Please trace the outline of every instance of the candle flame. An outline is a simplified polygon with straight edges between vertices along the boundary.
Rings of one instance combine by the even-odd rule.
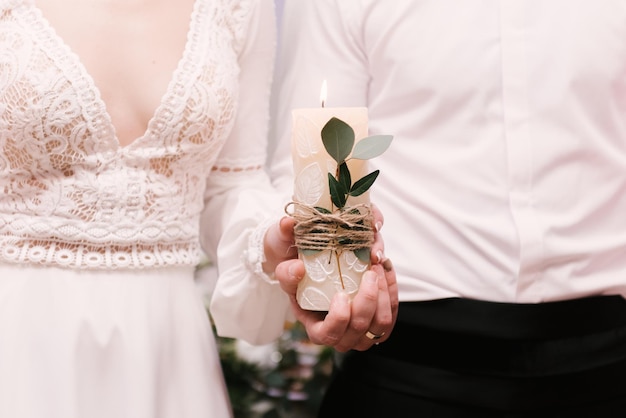
[[[320,97],[321,105],[322,109],[324,107],[326,99],[327,99],[327,82],[328,81],[324,80],[321,87]]]

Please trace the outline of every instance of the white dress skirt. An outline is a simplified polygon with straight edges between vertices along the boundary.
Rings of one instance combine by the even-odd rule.
[[[13,418],[199,418],[232,416],[215,342],[206,309],[195,284],[193,266],[138,270],[95,271],[13,265],[0,265],[0,417]]]

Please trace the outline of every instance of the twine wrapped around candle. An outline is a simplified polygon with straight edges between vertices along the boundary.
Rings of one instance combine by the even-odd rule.
[[[370,206],[366,204],[357,205],[332,213],[322,212],[312,206],[296,202],[290,202],[284,210],[295,219],[296,223],[294,228],[295,244],[301,250],[323,251],[328,250],[337,252],[346,251],[353,251],[371,247],[374,241],[374,231],[372,227]],[[291,205],[297,209],[291,214],[288,210]]]

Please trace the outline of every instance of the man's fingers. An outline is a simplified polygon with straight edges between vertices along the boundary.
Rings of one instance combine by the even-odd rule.
[[[384,223],[384,217],[382,213],[379,209],[375,204],[371,203],[370,206],[371,207],[374,221],[374,229],[376,233],[380,232],[381,229]]]
[[[338,292],[332,299],[329,308],[329,310],[324,319],[314,330],[316,340],[323,345],[333,346],[340,351],[342,351],[341,345],[337,345],[344,340],[347,329],[351,321],[351,303],[348,295],[342,292]]]
[[[345,351],[357,347],[362,337],[368,330],[374,317],[378,304],[378,295],[379,291],[378,282],[378,275],[373,271],[369,270],[364,273],[357,293],[351,302],[349,323],[343,336],[335,347],[339,351]]]

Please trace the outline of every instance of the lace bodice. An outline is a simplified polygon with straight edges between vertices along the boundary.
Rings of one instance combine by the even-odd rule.
[[[125,148],[120,145],[97,88],[76,55],[65,45],[32,1],[0,1],[0,236],[0,260],[7,262],[33,262],[75,267],[136,267],[197,263],[200,254],[198,227],[205,196],[210,196],[207,185],[222,191],[221,185],[245,183],[247,176],[256,176],[265,157],[254,146],[240,147],[242,138],[224,146],[236,123],[239,100],[240,58],[256,34],[249,32],[254,14],[255,1],[197,0],[191,20],[186,47],[169,87],[143,135]],[[249,127],[251,133],[264,134],[263,128]]]

